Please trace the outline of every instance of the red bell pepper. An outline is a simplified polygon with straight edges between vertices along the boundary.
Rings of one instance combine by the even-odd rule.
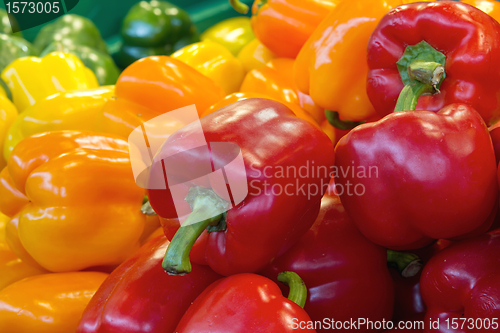
[[[207,209],[224,204],[217,189],[206,189],[206,185],[192,182],[183,182],[186,197],[194,207],[193,213],[184,200],[178,204],[184,204],[189,216],[175,235],[165,257],[164,269],[172,274],[184,274],[189,272],[189,257],[196,263],[207,264],[215,271],[225,276],[238,273],[259,271],[294,244],[311,227],[319,211],[321,198],[327,187],[330,177],[330,169],[334,162],[334,149],[330,140],[321,130],[298,118],[282,103],[266,99],[246,99],[232,104],[200,119],[206,142],[230,142],[239,146],[246,171],[246,181],[249,188],[247,196],[233,208],[215,218],[189,224],[191,218]],[[201,166],[209,157],[206,150],[190,150],[189,154],[176,153],[188,151],[190,140],[186,139],[192,129],[189,125],[170,136],[156,155],[151,170],[151,175],[159,174],[163,176],[161,160],[166,156],[179,156],[178,160],[167,165],[183,163],[183,170],[173,170],[173,176],[186,177],[183,173],[187,168],[201,175]],[[163,218],[177,218],[171,193],[168,189],[149,189],[148,194],[151,206]],[[225,165],[226,156],[221,156],[216,164]],[[195,240],[202,234],[201,239],[193,246],[193,253],[189,254]],[[210,233],[204,232],[210,226]]]
[[[489,127],[489,131],[492,141],[495,153],[496,160],[497,164],[498,165],[500,161],[500,121],[496,123],[493,126]]]
[[[430,61],[440,63],[444,68],[446,78],[441,83],[436,85],[437,89],[419,99],[417,109],[437,111],[452,103],[462,103],[470,105],[479,112],[487,124],[491,125],[500,118],[500,44],[500,25],[491,17],[475,7],[455,1],[439,1],[430,3],[415,3],[396,7],[387,13],[374,31],[368,43],[368,59],[369,73],[367,83],[367,92],[370,100],[377,112],[383,117],[394,110],[398,96],[404,86],[410,83],[412,77],[408,73],[408,66],[417,66],[419,61]]]
[[[90,301],[83,315],[77,330],[78,333],[114,333],[173,332],[185,312],[198,295],[202,293],[205,288],[222,277],[205,266],[193,265],[191,274],[185,277],[171,276],[165,273],[160,265],[169,241],[162,236],[147,242],[143,247],[111,273]]]
[[[288,299],[283,296],[280,289],[273,281],[259,275],[246,273],[230,276],[213,283],[195,300],[181,320],[175,331],[177,333],[198,333],[202,332],[223,333],[280,333],[301,331],[306,332],[315,332],[314,329],[305,327],[312,321],[303,308],[307,292],[306,287],[298,275],[292,272],[282,272],[278,279],[290,287]]]
[[[426,309],[425,304],[423,301],[420,290],[420,284],[421,270],[414,277],[402,277],[399,273],[394,270],[391,270],[391,274],[394,282],[395,290],[395,300],[393,318],[393,322],[406,321],[422,320]],[[451,244],[452,242],[445,240],[438,240],[437,242],[427,247],[417,250],[411,251],[421,259],[424,265],[437,253]]]
[[[478,113],[468,106],[460,104],[452,104],[435,113],[428,111],[409,111],[393,113],[377,122],[358,126],[340,140],[336,147],[336,166],[335,181],[345,190],[340,195],[343,204],[361,232],[375,243],[394,249],[415,249],[430,243],[432,239],[465,237],[486,231],[492,223],[497,210],[498,190],[496,182],[496,164],[492,143],[486,126]]]
[[[500,331],[500,232],[496,231],[471,239],[459,242],[448,247],[433,257],[424,268],[420,282],[422,295],[427,307],[425,332],[465,332]]]
[[[328,193],[323,197],[320,212],[314,224],[308,232],[289,250],[260,273],[276,281],[279,271],[293,271],[301,276],[308,288],[309,293],[304,308],[315,322],[333,318],[337,321],[348,321],[352,319],[363,318],[375,321],[390,320],[393,312],[394,293],[392,280],[387,267],[389,257],[395,261],[390,263],[401,265],[401,270],[415,268],[408,263],[414,264],[415,256],[410,254],[404,254],[397,258],[398,254],[392,251],[389,256],[386,249],[374,244],[364,237],[356,228],[341,204],[339,197],[332,193]],[[332,328],[329,323],[320,328],[316,328],[318,332],[329,332]],[[371,327],[358,327],[357,332],[369,332]],[[416,274],[415,270],[409,275]]]

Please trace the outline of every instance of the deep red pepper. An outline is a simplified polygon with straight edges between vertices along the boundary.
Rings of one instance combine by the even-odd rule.
[[[451,332],[458,333],[463,332],[496,331],[500,329],[500,291],[500,232],[496,231],[471,239],[459,242],[448,247],[433,257],[424,268],[420,282],[422,295],[427,307],[426,322],[439,319],[439,327],[431,327],[427,324],[424,332]],[[454,327],[452,322],[457,322],[458,326]]]
[[[500,121],[489,127],[489,131],[493,144],[497,165],[499,164],[500,160]]]
[[[208,267],[193,264],[192,271],[188,276],[182,277],[169,275],[164,272],[161,266],[162,259],[169,242],[164,236],[153,239],[146,244],[130,258],[123,263],[115,270],[110,275],[92,298],[83,315],[77,331],[79,333],[112,333],[173,332],[184,313],[199,294],[212,283],[221,277]]]
[[[327,136],[317,128],[298,118],[284,104],[266,99],[246,99],[232,104],[200,119],[206,142],[232,142],[240,147],[246,171],[246,180],[249,186],[248,194],[241,203],[228,211],[220,220],[199,222],[179,229],[173,239],[165,258],[164,268],[172,274],[184,274],[189,272],[188,256],[190,249],[186,235],[191,233],[189,240],[194,241],[202,233],[201,239],[195,243],[190,257],[193,262],[209,264],[218,274],[227,275],[238,273],[259,271],[294,244],[312,225],[319,211],[321,198],[327,187],[330,177],[330,169],[334,162],[333,145]],[[159,161],[165,156],[172,156],[176,153],[187,151],[190,127],[186,126],[171,136],[156,155],[151,174],[164,174]],[[173,209],[173,199],[167,186],[167,190],[148,190],[150,204],[158,214],[165,218],[174,218],[178,215]],[[191,150],[185,161],[186,169],[196,169],[207,156],[200,152]],[[185,194],[197,191],[205,185],[185,183]],[[210,223],[216,224],[219,231],[203,232]],[[196,198],[201,201],[208,198],[208,194],[199,194]],[[216,196],[215,189],[208,191]],[[209,201],[207,208],[215,205]],[[191,208],[183,201],[189,212]]]
[[[328,194],[323,197],[320,212],[313,226],[294,246],[265,269],[262,274],[275,281],[279,272],[286,271],[294,271],[301,277],[308,288],[308,297],[304,308],[308,313],[313,321],[322,321],[326,318],[333,318],[337,321],[350,321],[351,319],[364,318],[374,321],[390,320],[393,312],[394,294],[393,285],[387,264],[387,253],[386,249],[374,244],[364,237],[356,228],[344,209],[338,196]],[[317,328],[317,332],[330,332],[331,328],[322,325],[323,329]],[[366,327],[361,327],[356,331],[363,332],[370,332]]]
[[[378,122],[357,126],[336,145],[336,182],[346,188],[349,183],[358,187],[358,194],[364,189],[363,195],[348,195],[347,191],[340,195],[343,204],[361,232],[368,238],[378,244],[395,249],[415,249],[430,243],[433,239],[461,237],[479,230],[485,232],[490,226],[495,215],[498,196],[498,186],[496,182],[496,164],[492,143],[486,126],[479,114],[470,107],[462,104],[452,104],[435,113],[428,111],[411,111],[392,113]]]
[[[272,281],[259,275],[246,273],[230,276],[213,283],[196,299],[181,320],[175,331],[177,333],[197,333],[201,332],[222,333],[268,333],[316,332],[313,328],[308,330],[307,326],[312,320],[302,308],[305,301],[306,288],[298,275],[291,272],[283,272],[279,279],[290,286],[289,299],[285,298],[276,284]]]
[[[399,94],[407,82],[406,65],[402,57],[407,47],[416,45],[423,41],[427,42],[434,51],[442,52],[446,76],[439,88],[440,92],[424,96],[419,99],[417,109],[437,111],[452,103],[465,103],[476,109],[489,126],[500,118],[500,100],[498,96],[500,92],[500,25],[491,17],[475,7],[455,1],[439,1],[430,3],[415,3],[396,7],[387,13],[374,31],[368,43],[368,59],[369,73],[367,83],[367,93],[376,110],[382,117],[393,111]],[[421,54],[412,58],[427,61],[437,55],[426,48]],[[398,59],[403,62],[398,71]]]
[[[395,300],[393,318],[393,322],[422,320],[426,309],[420,291],[420,282],[421,272],[412,277],[403,278],[396,270],[391,270],[390,272],[394,282],[395,290]],[[412,253],[416,254],[422,261],[424,265],[437,253],[451,244],[452,242],[445,240],[438,240],[437,242],[427,247],[417,250],[413,250]]]

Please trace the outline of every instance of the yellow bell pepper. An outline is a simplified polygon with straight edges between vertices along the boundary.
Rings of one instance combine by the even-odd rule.
[[[0,149],[4,147],[7,136],[8,130],[14,121],[17,116],[17,111],[14,105],[7,97],[5,93],[5,90],[1,89],[0,94]],[[4,168],[6,164],[6,160],[0,153],[0,170]]]
[[[216,83],[221,86],[226,94],[230,94],[238,91],[245,75],[245,71],[243,66],[239,60],[228,50],[220,44],[209,41],[205,41],[189,45],[172,54],[171,57],[181,61],[197,70],[206,76],[210,78]]]
[[[265,65],[278,56],[275,55],[257,39],[255,39],[248,44],[242,49],[238,55],[238,59],[240,60],[244,67],[247,72]]]
[[[84,310],[92,297],[109,274],[98,272],[71,272],[69,273],[57,273],[32,276],[12,284],[0,291],[0,332],[11,333],[64,333],[75,332]]]
[[[105,102],[111,98],[114,94],[114,86],[105,86],[99,88],[61,92],[50,96],[29,107],[17,117],[8,131],[7,137],[3,146],[3,156],[7,161],[14,147],[24,138],[36,134],[49,131],[66,130],[95,131],[97,124],[97,118]]]
[[[84,89],[97,88],[99,85],[94,73],[83,64],[75,55],[58,52],[53,52],[42,58],[34,57],[25,57],[17,59],[4,69],[0,77],[6,82],[11,91],[14,103],[19,112],[23,112],[26,108],[47,97],[56,93],[80,89]]]
[[[32,266],[24,262],[16,256],[14,252],[10,249],[6,242],[5,228],[10,218],[0,212],[0,286],[0,290],[15,282],[23,279],[27,277],[46,273],[46,271],[38,267]]]
[[[235,17],[227,19],[216,24],[205,31],[201,36],[201,41],[212,41],[220,44],[227,48],[234,56],[238,55],[242,48],[255,38],[251,25],[251,20],[247,17]]]

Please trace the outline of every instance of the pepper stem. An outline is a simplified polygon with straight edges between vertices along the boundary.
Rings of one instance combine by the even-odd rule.
[[[239,13],[243,14],[247,14],[249,10],[249,8],[247,5],[243,3],[239,0],[229,0],[230,5]]]
[[[326,118],[331,125],[336,128],[342,130],[349,130],[354,128],[366,122],[364,121],[358,121],[360,122],[345,120],[341,120],[338,112],[327,110],[325,110],[325,114]]]
[[[228,206],[228,203],[219,197],[211,190],[199,187],[192,187],[189,191],[188,195],[185,200],[191,205],[192,212],[184,222],[174,236],[167,249],[162,265],[163,269],[170,275],[183,275],[188,274],[191,270],[191,264],[189,258],[190,251],[195,242],[207,227],[216,225],[221,221]]]
[[[408,65],[408,75],[411,80],[411,82],[404,87],[399,96],[395,107],[394,112],[415,110],[420,96],[424,94],[431,94],[439,91],[437,87],[442,81],[444,74],[444,68],[440,63],[432,62],[428,62],[420,60],[416,60]]]
[[[412,253],[401,252],[393,250],[387,249],[387,265],[391,268],[397,269],[401,276],[407,278],[415,276],[420,271],[423,266],[421,259],[416,255]]]
[[[299,275],[293,272],[289,271],[285,271],[278,274],[277,280],[285,284],[290,288],[288,298],[290,300],[298,305],[303,308],[305,304],[307,297],[307,289],[303,281],[299,276]]]

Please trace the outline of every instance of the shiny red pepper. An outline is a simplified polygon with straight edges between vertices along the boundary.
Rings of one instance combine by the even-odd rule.
[[[290,272],[282,272],[279,279],[291,288],[288,298],[283,297],[279,288],[273,281],[259,275],[246,273],[234,275],[220,280],[211,285],[195,300],[181,320],[175,331],[177,333],[197,333],[201,332],[222,333],[265,333],[269,332],[278,333],[290,333],[298,331],[305,332],[317,332],[312,328],[307,328],[307,324],[311,324],[311,319],[302,308],[306,299],[307,288],[297,274]]]
[[[496,231],[451,245],[433,257],[424,268],[420,282],[422,295],[427,307],[425,332],[451,332],[458,333],[467,332],[500,331],[500,232]],[[439,324],[434,323],[439,319]],[[434,324],[429,326],[429,321]]]
[[[393,312],[394,294],[392,279],[387,266],[387,253],[386,249],[374,244],[364,237],[356,228],[343,207],[338,196],[328,194],[323,197],[320,212],[313,226],[294,246],[265,269],[262,274],[274,280],[280,271],[294,271],[303,279],[308,289],[308,296],[304,308],[308,313],[313,321],[322,321],[326,318],[333,318],[337,321],[348,321],[352,319],[363,318],[374,321],[390,320]],[[322,329],[317,328],[317,332],[331,332],[332,327],[322,325]],[[359,327],[357,332],[369,332],[368,327]]]
[[[462,103],[470,105],[478,111],[489,126],[500,118],[500,45],[500,24],[491,17],[473,6],[455,1],[437,1],[430,3],[415,3],[396,7],[387,13],[374,31],[368,43],[368,59],[369,73],[367,83],[367,91],[370,101],[381,116],[387,115],[394,110],[399,93],[409,82],[407,67],[410,63],[417,61],[436,61],[444,65],[445,77],[441,84],[436,85],[438,89],[419,99],[417,109],[436,111],[452,103]],[[421,42],[426,42],[429,47],[423,48],[403,57],[408,46],[422,46]]]
[[[247,99],[232,104],[200,119],[206,142],[230,142],[239,146],[246,171],[245,179],[248,186],[248,193],[241,203],[215,219],[194,223],[181,227],[174,237],[165,258],[164,268],[172,274],[184,274],[189,272],[189,252],[196,238],[203,234],[193,248],[191,258],[194,262],[208,264],[218,273],[224,275],[246,272],[256,272],[264,268],[278,255],[290,248],[312,225],[319,211],[321,199],[330,179],[330,168],[334,162],[333,145],[327,136],[317,128],[297,117],[282,103],[266,99]],[[191,143],[185,139],[193,128],[187,126],[169,137],[155,157],[151,174],[163,174],[161,160],[166,156],[178,156],[185,167],[173,176],[184,177],[185,168],[200,172],[199,166],[208,158],[206,151],[190,150],[189,154],[175,153],[188,151]],[[193,213],[185,200],[180,200],[179,204],[184,204],[189,215],[189,219],[205,209],[221,203],[218,191],[210,189],[202,193],[206,185],[196,186],[194,182],[185,182],[183,190],[186,196],[194,190],[195,196]],[[148,191],[151,206],[163,218],[177,218],[171,194],[168,190],[154,189]],[[227,165],[226,156],[221,156],[218,164]],[[215,230],[209,233],[203,232],[211,223]]]
[[[161,261],[169,242],[164,236],[153,239],[111,273],[98,290],[88,305],[79,324],[77,333],[132,333],[155,332],[172,333],[182,316],[197,296],[212,283],[221,277],[206,266],[193,265],[191,273],[186,277],[171,276],[165,273],[161,266]]]
[[[392,249],[413,249],[425,246],[434,239],[472,236],[475,231],[485,232],[493,222],[498,198],[498,186],[496,182],[496,164],[492,143],[486,126],[479,114],[470,107],[462,104],[452,104],[436,113],[428,111],[405,111],[391,114],[379,121],[358,126],[340,140],[336,147],[336,183],[343,187],[345,193],[339,193],[343,204],[361,232],[373,242]]]

